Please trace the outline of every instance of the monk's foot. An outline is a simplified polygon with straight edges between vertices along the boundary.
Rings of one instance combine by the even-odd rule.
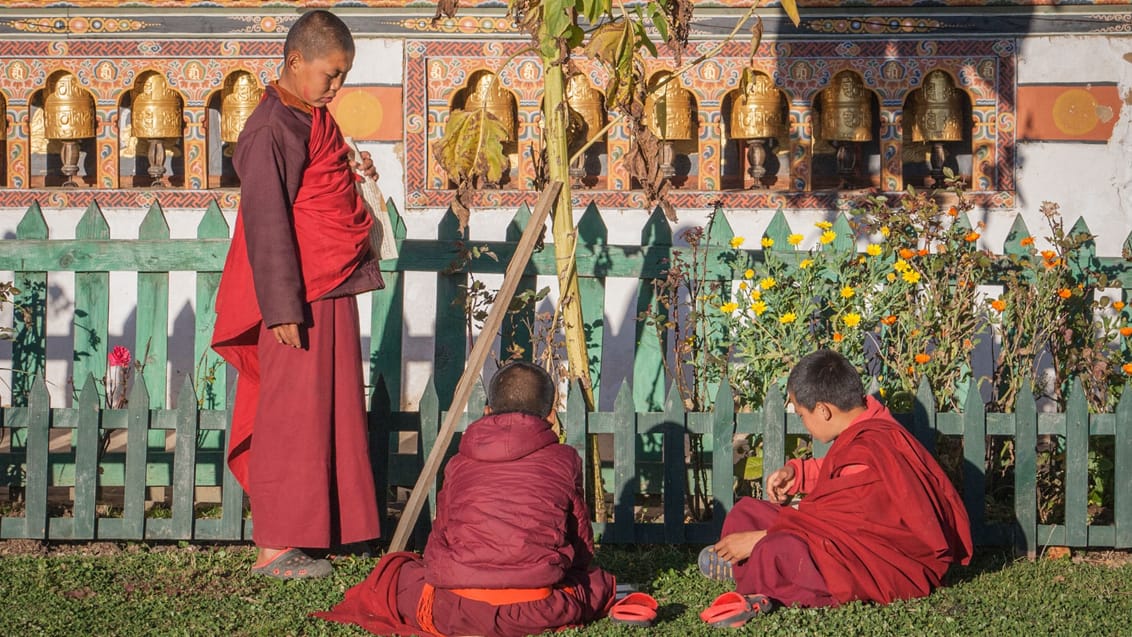
[[[251,569],[252,573],[285,580],[298,579],[311,579],[327,577],[334,571],[330,562],[324,559],[314,559],[295,547],[286,549],[260,549],[259,558],[256,563]]]

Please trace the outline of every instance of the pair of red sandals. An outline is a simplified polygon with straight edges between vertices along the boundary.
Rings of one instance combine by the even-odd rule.
[[[751,619],[760,614],[770,612],[774,607],[774,602],[764,595],[742,595],[736,592],[728,592],[716,598],[711,605],[700,613],[701,619],[712,627],[735,628],[743,626]],[[611,606],[608,616],[613,622],[632,626],[651,627],[657,618],[658,603],[651,595],[639,592],[633,592]]]

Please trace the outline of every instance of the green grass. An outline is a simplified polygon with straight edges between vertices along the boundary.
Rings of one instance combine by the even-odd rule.
[[[306,618],[307,613],[332,607],[347,588],[363,579],[375,563],[372,559],[346,558],[336,562],[335,576],[316,582],[280,582],[248,574],[254,553],[248,547],[156,547],[130,545],[86,556],[81,547],[62,555],[5,555],[0,562],[0,635],[24,636],[39,635],[217,635],[366,635],[361,629]],[[698,612],[727,586],[701,578],[696,569],[694,547],[601,548],[597,561],[624,582],[632,582],[656,596],[661,605],[658,625],[646,631],[600,621],[586,628],[558,633],[563,636],[772,634],[779,635],[929,635],[1132,634],[1132,565],[1104,564],[1089,560],[1017,560],[995,550],[981,550],[972,566],[951,571],[950,586],[925,599],[883,606],[855,603],[836,609],[784,609],[750,622],[743,630],[734,632],[708,628],[698,618]]]

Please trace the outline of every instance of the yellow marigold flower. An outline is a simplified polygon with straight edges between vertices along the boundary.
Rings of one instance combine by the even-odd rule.
[[[815,223],[815,226],[823,230],[828,230],[832,228],[832,223],[827,221],[820,221]]]
[[[852,313],[852,312],[844,315],[842,320],[845,325],[850,328],[855,327],[860,323],[861,319],[861,315],[857,313]]]
[[[750,295],[751,300],[754,301],[761,299],[761,292],[758,288],[751,290]]]
[[[771,248],[774,244],[774,239],[767,237],[761,238],[761,246],[765,249]]]
[[[720,308],[721,312],[725,313],[730,314],[736,311],[739,307],[736,302],[729,302],[721,305]]]
[[[896,277],[896,275],[895,274],[890,272],[886,276],[887,281],[891,282],[895,281]]]
[[[1034,245],[1034,241],[1033,237],[1025,237],[1021,239],[1020,244],[1022,247],[1026,247]]]
[[[744,243],[745,239],[740,236],[734,236],[729,242],[730,248],[736,249],[740,247]]]
[[[887,226],[882,226],[878,229],[883,237],[888,238],[890,235],[890,228]]]
[[[761,288],[765,290],[773,288],[776,284],[776,280],[771,277],[766,277],[761,280],[759,284]]]
[[[866,253],[870,256],[878,256],[881,254],[882,250],[881,246],[877,244],[869,244],[866,248]]]
[[[764,313],[767,309],[767,304],[762,301],[757,301],[751,305],[751,310],[758,316]]]
[[[831,243],[837,238],[837,233],[831,230],[827,230],[823,232],[820,238],[820,242],[824,245]]]
[[[789,324],[795,322],[797,318],[796,314],[793,312],[787,312],[779,318],[780,323],[785,324]]]
[[[1125,303],[1121,301],[1114,301],[1113,306],[1114,310],[1119,311],[1120,311],[1125,307]]]
[[[789,244],[793,246],[798,246],[802,242],[804,237],[800,234],[795,233],[789,235],[787,239]]]
[[[909,265],[904,259],[900,259],[893,263],[893,269],[897,272],[904,272],[910,269]]]
[[[1006,308],[1006,302],[1002,298],[998,298],[991,302],[991,307],[999,312],[1003,312]]]
[[[748,289],[749,285],[746,281],[743,281],[739,283],[739,289],[744,291]]]
[[[799,269],[806,269],[813,265],[813,260],[807,258],[799,263]]]
[[[847,299],[852,298],[855,294],[855,290],[850,286],[844,286],[840,291],[840,297]]]
[[[919,353],[915,355],[915,362],[919,364],[925,364],[931,360],[931,356],[926,353]]]
[[[980,238],[981,234],[974,231],[970,231],[964,236],[964,240],[968,242],[975,242]]]
[[[1058,296],[1062,299],[1068,299],[1072,296],[1072,292],[1066,288],[1062,288],[1057,291]]]
[[[1125,363],[1121,368],[1124,373],[1128,375],[1132,375],[1132,363]]]
[[[921,276],[919,272],[912,270],[907,270],[902,275],[902,279],[907,282],[911,284],[915,284],[919,282],[921,278]]]
[[[747,269],[744,273],[744,278],[749,280],[754,278],[755,273],[753,269]]]

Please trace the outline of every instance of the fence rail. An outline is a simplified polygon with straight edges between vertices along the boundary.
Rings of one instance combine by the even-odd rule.
[[[144,217],[137,239],[112,240],[102,212],[92,203],[70,240],[52,240],[38,205],[28,209],[13,240],[0,241],[0,271],[14,271],[21,313],[12,346],[13,378],[13,406],[0,410],[0,486],[8,489],[10,503],[0,502],[0,538],[66,539],[245,540],[251,533],[242,491],[224,465],[225,431],[229,419],[226,370],[208,347],[213,317],[212,305],[230,231],[217,205],[206,210],[195,239],[171,239],[164,213],[155,203]],[[1071,394],[1064,413],[1039,413],[1033,395],[1023,396],[1012,414],[986,413],[976,387],[971,387],[962,413],[936,413],[930,389],[924,385],[904,423],[931,449],[940,441],[960,441],[959,480],[978,544],[1014,543],[1031,553],[1039,544],[1132,548],[1132,396],[1126,391],[1114,414],[1090,414],[1079,384]],[[760,411],[739,413],[725,383],[710,413],[688,413],[663,374],[664,343],[650,328],[637,324],[632,381],[620,385],[612,411],[586,413],[580,396],[572,393],[561,419],[567,443],[588,455],[587,435],[608,436],[613,454],[601,460],[612,501],[612,520],[594,523],[604,543],[706,543],[714,540],[736,494],[731,445],[736,435],[753,436],[761,444],[764,466],[772,469],[786,461],[788,440],[806,433],[774,389]],[[483,242],[500,260],[460,260],[469,240],[450,213],[440,222],[437,240],[406,240],[403,222],[391,205],[401,257],[381,264],[388,288],[372,297],[370,371],[375,386],[370,407],[372,458],[383,513],[391,487],[412,485],[431,446],[466,358],[465,328],[462,313],[443,310],[467,282],[468,273],[501,273],[530,212],[521,208],[504,241]],[[655,303],[650,279],[660,276],[672,251],[672,231],[659,211],[645,225],[639,246],[611,246],[599,212],[591,205],[579,221],[578,267],[595,387],[601,373],[605,281],[610,277],[637,277],[637,309],[647,309]],[[435,274],[437,305],[434,374],[416,412],[395,411],[390,396],[401,396],[402,307],[406,299],[403,272]],[[146,364],[135,380],[125,409],[106,409],[98,381],[107,375],[109,272],[137,271],[135,352],[144,353]],[[73,385],[81,388],[70,407],[54,407],[44,380],[48,273],[63,271],[75,273]],[[169,272],[196,271],[195,354],[211,377],[181,386],[174,408],[166,404],[169,298]],[[1064,523],[1038,524],[1038,440],[1048,435],[1064,440]],[[987,519],[987,447],[997,438],[1013,443],[1015,475],[1010,520]],[[1111,437],[1114,450],[1112,524],[1089,524],[1089,451],[1101,437]],[[686,522],[688,436],[702,436],[713,516],[704,522]],[[548,250],[533,257],[523,288],[534,288],[533,276],[554,274],[554,256]],[[733,233],[719,214],[710,239],[721,254]],[[167,507],[146,510],[147,488],[168,487]],[[790,229],[780,211],[767,232],[783,244]],[[121,488],[121,510],[99,505],[101,491]],[[1124,273],[1124,260],[1090,258],[1115,277]],[[417,449],[402,453],[403,434],[418,434]],[[471,399],[468,415],[482,411],[482,389]],[[714,275],[735,276],[721,261],[712,265]],[[1012,241],[1029,234],[1016,222]],[[205,487],[214,489],[211,498],[199,497]]]

